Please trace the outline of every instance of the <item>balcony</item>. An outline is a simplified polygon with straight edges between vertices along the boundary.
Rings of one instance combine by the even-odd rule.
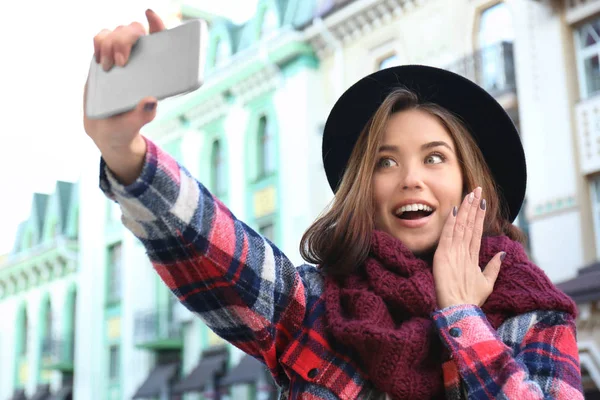
[[[575,24],[598,13],[600,10],[600,2],[593,0],[565,0],[564,5],[565,3],[566,21],[569,24]]]
[[[180,322],[175,320],[166,313],[162,313],[158,311],[151,311],[137,314],[135,318],[134,337],[136,347],[156,351],[181,349],[183,345],[182,331]]]
[[[47,338],[43,341],[42,348],[42,360],[44,369],[72,373],[74,369],[74,360],[73,356],[74,352],[74,340],[51,338]]]
[[[577,133],[579,156],[580,167],[583,174],[591,174],[600,171],[600,96],[596,96],[582,101],[575,107],[576,111]]]
[[[514,62],[513,49],[513,43],[509,42],[502,42],[479,50],[474,53],[460,59],[445,68],[462,76],[476,83],[495,97],[498,98],[508,94],[516,94],[516,86]]]

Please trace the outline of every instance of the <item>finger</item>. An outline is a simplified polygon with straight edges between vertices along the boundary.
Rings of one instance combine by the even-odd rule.
[[[482,188],[478,187],[468,196],[468,200],[470,204],[466,221],[464,236],[464,242],[470,247],[471,242],[474,235],[475,223],[478,207],[479,209],[479,203],[481,196],[481,189]]]
[[[113,50],[115,64],[122,67],[126,64],[129,59],[133,45],[137,42],[140,37],[146,34],[144,27],[139,23],[133,23],[126,27],[122,27],[119,31],[115,31],[118,36],[114,39]]]
[[[113,43],[115,36],[115,32],[111,32],[111,33],[107,35],[104,39],[101,44],[101,53],[100,62],[104,71],[109,71],[114,64],[113,51]]]
[[[145,125],[154,120],[157,110],[157,99],[154,97],[146,97],[139,102],[134,110],[122,114],[113,118],[115,125],[126,126],[128,132],[135,132],[140,130]]]
[[[466,227],[467,219],[468,214],[470,209],[472,200],[469,200],[473,194],[472,192],[465,196],[462,203],[460,207],[456,218],[456,222],[454,226],[453,243],[458,243],[462,241],[464,237]]]
[[[149,30],[150,34],[162,31],[166,29],[164,24],[162,20],[153,10],[149,9],[146,11],[146,15],[149,25]]]
[[[457,207],[453,207],[446,220],[442,229],[442,230],[439,242],[438,247],[448,246],[451,245],[453,238],[454,226],[456,218]]]
[[[481,199],[478,203],[477,210],[474,227],[473,234],[471,241],[470,248],[470,252],[474,259],[478,260],[482,237],[483,233],[486,210],[486,204],[487,204],[485,199]]]
[[[93,40],[94,44],[94,56],[97,63],[100,63],[101,55],[101,47],[102,43],[107,36],[112,32],[108,29],[104,29],[98,33],[94,38]]]
[[[493,257],[487,265],[483,273],[484,276],[492,287],[495,284],[501,268],[502,262],[504,260],[506,253],[504,252],[500,252]]]

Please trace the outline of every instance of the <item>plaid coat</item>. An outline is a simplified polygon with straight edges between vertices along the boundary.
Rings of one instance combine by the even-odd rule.
[[[123,213],[122,222],[143,244],[155,269],[165,283],[185,306],[203,320],[215,333],[263,363],[280,386],[284,397],[292,399],[379,399],[387,397],[373,389],[352,351],[333,340],[326,332],[324,320],[323,277],[318,269],[311,265],[294,266],[278,248],[238,219],[183,167],[147,138],[148,148],[144,168],[137,181],[126,187],[119,183],[101,160],[100,171],[100,186],[105,195],[119,203]],[[431,316],[450,355],[443,366],[446,395],[449,399],[471,398],[484,399],[583,399],[575,324],[571,316],[556,312],[533,312],[508,319],[497,331],[491,327],[481,309],[473,305],[462,305],[436,311]]]

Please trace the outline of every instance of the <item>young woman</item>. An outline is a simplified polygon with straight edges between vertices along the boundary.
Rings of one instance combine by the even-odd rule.
[[[576,306],[528,258],[520,243],[522,235],[512,224],[522,205],[526,180],[524,155],[517,131],[502,107],[480,87],[453,73],[425,66],[403,66],[376,72],[353,85],[336,103],[326,123],[322,155],[329,183],[336,194],[331,207],[307,230],[300,247],[309,264],[295,267],[278,248],[244,224],[170,156],[140,134],[141,127],[155,117],[156,99],[143,99],[135,111],[105,120],[84,120],[86,131],[102,152],[100,185],[105,194],[121,204],[124,225],[143,243],[158,274],[186,307],[197,314],[217,334],[265,364],[288,399],[423,399],[436,398],[583,399],[575,328]],[[100,33],[95,39],[96,57],[107,68],[126,64],[130,47],[145,30],[136,24]],[[147,11],[151,33],[165,28],[157,15]]]

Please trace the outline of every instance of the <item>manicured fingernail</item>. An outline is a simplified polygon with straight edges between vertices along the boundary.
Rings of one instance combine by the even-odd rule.
[[[477,187],[474,192],[477,198],[481,198],[482,190],[482,188],[481,187]]]
[[[118,53],[116,54],[115,55],[115,62],[117,66],[123,67],[125,64],[124,56],[122,54]]]
[[[453,212],[453,216],[455,216],[456,218],[457,212],[457,208],[455,205],[453,208],[452,214]]]
[[[486,200],[484,199],[482,200],[480,205],[482,210],[486,210]]]
[[[504,260],[506,256],[506,252],[502,252],[501,257],[500,255],[500,260],[502,261]]]
[[[473,204],[472,203],[474,199],[474,194],[475,193],[471,192],[468,197],[468,200],[469,204]]]
[[[153,111],[157,105],[156,102],[149,102],[151,103],[146,103],[144,106],[144,111],[149,112]]]
[[[102,57],[101,60],[101,64],[104,71],[108,71],[110,66],[109,67],[109,62],[107,58],[106,57]]]

